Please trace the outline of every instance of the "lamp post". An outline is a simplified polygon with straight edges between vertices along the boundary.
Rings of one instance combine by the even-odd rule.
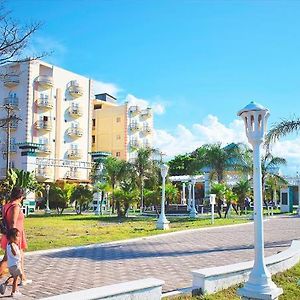
[[[283,292],[281,288],[279,288],[272,282],[270,273],[266,266],[264,256],[264,243],[263,224],[262,201],[262,184],[261,161],[261,145],[264,139],[267,121],[269,114],[269,110],[260,105],[252,102],[237,113],[244,121],[246,134],[249,142],[253,148],[253,178],[254,200],[254,242],[255,254],[254,265],[249,277],[249,280],[245,283],[244,287],[238,290],[238,294],[244,299],[277,299],[279,295]]]
[[[97,206],[95,213],[96,215],[100,215],[102,213],[101,202],[102,196],[102,192],[101,190],[96,192]],[[96,171],[96,176],[99,177],[100,175],[100,178],[102,174],[103,168],[103,163],[100,163]],[[101,177],[100,182],[101,182],[101,178],[102,179]],[[99,182],[98,180],[97,182]]]
[[[156,228],[164,230],[169,229],[169,223],[170,223],[167,219],[165,215],[165,179],[167,175],[169,167],[165,164],[162,164],[161,167],[162,184],[162,188],[161,207],[161,212],[159,217],[157,221]]]
[[[214,209],[216,194],[211,194],[209,195],[211,207],[211,224],[214,224]]]
[[[48,183],[45,188],[46,188],[46,201],[47,199],[45,213],[48,214],[52,213],[51,212],[51,211],[49,207],[49,196],[50,186]]]
[[[297,176],[296,174],[297,179],[298,189],[298,204],[297,213],[299,217],[300,215],[300,176],[298,170],[297,172]]]
[[[190,212],[190,217],[192,218],[196,218],[198,213],[195,206],[195,187],[196,181],[193,177],[191,181],[192,185],[192,206]]]

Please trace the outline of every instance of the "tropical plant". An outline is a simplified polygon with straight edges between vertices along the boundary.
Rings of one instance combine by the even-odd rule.
[[[250,180],[244,179],[242,179],[235,184],[232,189],[233,191],[237,196],[238,205],[243,211],[245,208],[245,201],[246,197],[249,197],[251,193],[251,187]]]
[[[176,186],[171,183],[172,182],[167,182],[165,186],[165,195],[167,204],[176,203],[180,194]]]
[[[66,183],[62,186],[50,185],[49,196],[49,205],[51,209],[56,209],[56,210],[58,214],[62,214],[65,208],[67,208],[70,202],[73,191],[75,188],[75,184],[72,184]]]
[[[194,174],[194,164],[195,158],[190,155],[192,154],[182,154],[175,156],[173,159],[168,162],[169,167],[169,172],[170,176],[185,175],[190,175]]]
[[[222,218],[222,208],[223,202],[225,198],[226,192],[228,189],[228,187],[223,183],[213,183],[211,187],[211,192],[212,194],[216,194],[217,214],[218,212],[219,217]]]
[[[225,192],[225,200],[227,205],[226,208],[225,214],[225,218],[227,218],[229,211],[231,208],[232,207],[238,215],[237,205],[237,201],[238,197],[231,189],[227,188]]]
[[[104,163],[104,165],[103,174],[106,182],[107,182],[111,189],[112,211],[112,213],[114,213],[115,205],[115,199],[114,195],[116,187],[118,187],[120,181],[123,177],[127,169],[127,163],[126,161],[120,160],[114,157],[107,157],[107,158]]]
[[[6,200],[9,198],[11,190],[12,190],[14,186],[18,186],[23,188],[28,192],[41,193],[42,189],[43,191],[43,186],[37,181],[35,176],[33,172],[26,171],[17,169],[9,169],[7,175],[7,176],[1,183],[1,198]]]
[[[150,177],[152,172],[153,172],[153,168],[157,161],[153,159],[153,155],[157,154],[157,150],[150,148],[139,148],[141,149],[137,149],[137,153],[136,157],[133,162],[133,165],[136,173],[137,179],[137,184],[140,191],[140,209],[143,210],[144,206],[144,195],[143,195],[145,184],[145,180]]]
[[[115,191],[116,206],[118,217],[120,218],[125,216],[128,209],[129,209],[130,205],[138,201],[139,197],[139,191],[135,189],[136,190],[129,191],[119,188]]]
[[[82,209],[85,205],[87,207],[90,202],[92,201],[93,197],[93,193],[91,189],[88,186],[78,185],[73,190],[70,198],[71,202],[75,202],[75,206],[78,207],[77,213],[81,215]]]
[[[104,193],[107,192],[111,192],[109,184],[105,182],[98,182],[96,183],[95,183],[93,191],[94,193],[98,193],[102,194],[100,196],[100,215],[104,214],[103,213],[102,207],[103,205],[104,197]]]

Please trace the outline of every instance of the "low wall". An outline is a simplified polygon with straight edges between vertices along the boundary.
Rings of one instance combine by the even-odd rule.
[[[84,290],[79,291],[55,296],[47,298],[44,298],[44,300],[92,300],[96,299],[119,300],[161,300],[162,286],[164,281],[153,278],[147,278],[141,280],[131,281],[117,284]]]
[[[247,281],[250,273],[253,267],[254,261],[246,261],[248,262],[239,263],[225,266],[201,269],[192,271],[193,281],[192,289],[194,294],[210,294],[222,290],[239,283]],[[265,259],[267,267],[271,274],[275,274],[289,269],[300,261],[300,240],[294,240],[288,249],[272,256],[270,256]]]

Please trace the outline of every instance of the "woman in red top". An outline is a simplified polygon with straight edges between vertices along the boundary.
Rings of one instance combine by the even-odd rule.
[[[22,283],[24,284],[32,282],[25,279],[24,268],[24,251],[27,247],[27,245],[24,228],[24,215],[21,207],[21,203],[24,197],[24,190],[19,187],[14,187],[11,193],[11,198],[9,202],[3,206],[2,211],[2,216],[5,218],[8,229],[16,228],[20,231],[19,247],[21,251],[22,259]],[[0,264],[0,273],[1,275],[7,266],[7,259],[6,252]],[[5,251],[8,241],[6,235],[2,235],[1,242],[1,248]]]

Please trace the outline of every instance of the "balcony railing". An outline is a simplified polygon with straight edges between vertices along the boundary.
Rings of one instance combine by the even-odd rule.
[[[140,129],[140,127],[138,123],[130,123],[129,125],[129,129],[132,131],[136,131]]]
[[[144,135],[149,134],[151,133],[151,129],[149,125],[144,125],[142,129],[143,134],[146,134]]]
[[[52,173],[49,167],[39,167],[35,169],[35,176],[39,179],[47,179],[51,178],[52,174]]]
[[[69,107],[68,111],[71,116],[75,117],[82,116],[82,109],[78,107],[71,107],[73,106]]]
[[[53,101],[51,99],[45,98],[38,98],[36,101],[37,106],[41,108],[53,108]]]
[[[133,139],[135,140],[130,140],[129,145],[131,146],[129,147],[134,147],[135,148],[139,147],[139,143],[138,140]]]
[[[48,130],[48,131],[52,129],[52,123],[50,121],[46,121],[40,120],[36,122],[35,125],[36,129],[43,130]]]
[[[83,95],[83,90],[82,88],[77,81],[71,81],[68,86],[67,88],[70,95],[75,98],[79,97]]]
[[[5,98],[4,99],[4,105],[8,105],[16,107],[20,106],[19,105],[19,101],[17,97],[7,97]]]
[[[151,108],[148,108],[141,111],[141,116],[146,119],[147,118],[151,117],[152,115]]]
[[[139,107],[137,106],[130,106],[129,109],[130,114],[135,115],[139,113],[140,111]]]
[[[3,82],[6,87],[13,87],[19,84],[20,81],[19,76],[20,75],[10,74],[6,74],[8,75],[4,75],[4,77]]]
[[[81,137],[83,134],[83,130],[80,128],[74,128],[70,127],[72,128],[68,128],[67,133],[69,136],[74,137]]]
[[[65,176],[66,178],[71,179],[78,179],[80,178],[80,174],[79,171],[67,171],[66,175]]]
[[[53,80],[52,76],[45,75],[41,75],[37,77],[36,81],[40,86],[41,87],[45,89],[49,89],[49,88],[53,87]]]
[[[67,153],[68,158],[73,159],[78,159],[82,157],[82,154],[80,150],[78,149],[69,149]]]
[[[52,151],[51,150],[50,144],[43,144],[39,146],[39,152],[48,154]]]

